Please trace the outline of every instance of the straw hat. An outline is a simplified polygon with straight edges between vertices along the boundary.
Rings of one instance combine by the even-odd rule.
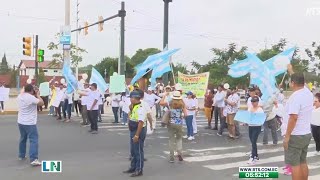
[[[182,99],[182,97],[180,91],[175,91],[174,90],[172,99],[177,99],[178,100]]]

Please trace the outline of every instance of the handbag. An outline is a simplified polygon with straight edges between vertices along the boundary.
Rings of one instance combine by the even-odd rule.
[[[171,112],[168,108],[168,111],[167,109],[163,115],[162,120],[161,122],[162,126],[168,125],[170,122],[170,118]]]

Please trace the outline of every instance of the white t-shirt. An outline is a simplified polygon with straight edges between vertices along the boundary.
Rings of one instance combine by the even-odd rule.
[[[65,89],[56,88],[56,96],[54,101],[53,104],[54,107],[59,107],[59,106],[62,100],[63,101],[64,101],[65,91]]]
[[[252,97],[249,97],[247,101],[247,104],[248,110],[252,108],[253,106],[252,107],[252,102],[251,101]],[[262,101],[260,97],[258,97],[259,99],[259,106],[263,106],[263,105]]]
[[[313,101],[313,95],[310,90],[305,87],[304,88],[294,92],[290,97],[286,103],[285,110],[285,114],[283,119],[286,125],[287,124],[288,124],[289,119],[289,115],[292,114],[298,115],[298,119],[297,120],[296,125],[291,134],[292,135],[303,135],[310,134],[311,132],[310,125],[311,119],[312,121]]]
[[[111,98],[112,99],[111,104],[112,107],[120,107],[120,104],[119,104],[121,100],[121,95],[119,94],[117,95],[113,94]]]
[[[318,108],[314,107],[312,115],[312,119],[311,124],[316,126],[320,126],[320,108]]]
[[[122,111],[126,113],[129,113],[130,112],[130,108],[129,108],[131,104],[130,98],[125,96],[122,98],[123,105],[122,110]]]
[[[184,98],[183,100],[185,104],[186,110],[187,108],[187,114],[188,116],[193,115],[195,115],[195,113],[197,111],[193,110],[188,110],[189,109],[196,108],[197,106],[196,101],[195,103],[194,99],[192,99]]]
[[[81,105],[84,105],[82,106],[87,105],[88,101],[87,103],[88,99],[88,96],[82,96],[81,99]],[[87,93],[89,93],[91,91],[90,88],[86,88],[84,91]]]
[[[19,95],[17,99],[18,99],[18,123],[24,125],[36,125],[37,123],[37,104],[39,103],[39,99],[38,99],[34,96],[28,93],[23,93]]]
[[[95,100],[99,101],[100,95],[101,95],[99,91],[95,90],[97,91],[91,91],[88,93],[87,100],[87,110],[90,110]],[[99,110],[99,103],[97,102],[93,108],[92,110]]]
[[[80,99],[80,95],[76,92],[74,92],[74,96],[73,97],[74,101],[78,101]]]
[[[155,104],[159,103],[161,99],[156,95],[152,93],[152,94],[145,93],[144,96],[144,101],[146,101],[149,105],[151,109]]]
[[[141,105],[146,113],[152,113],[151,109],[148,103],[148,101],[147,103],[144,99],[142,100],[141,101]]]
[[[217,92],[215,96],[214,97],[214,102],[216,107],[221,107],[219,108],[224,107],[225,107],[225,103],[224,101],[226,94],[226,92],[222,91],[221,92]]]
[[[103,103],[103,93],[102,95],[100,91],[98,91],[100,95],[98,102],[98,105],[102,105]]]

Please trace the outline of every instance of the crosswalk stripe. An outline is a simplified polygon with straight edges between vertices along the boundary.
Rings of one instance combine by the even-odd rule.
[[[247,146],[233,146],[231,147],[216,147],[204,149],[188,149],[189,151],[198,152],[212,151],[227,150],[232,149],[243,148]]]
[[[230,153],[214,155],[210,155],[197,157],[188,157],[184,159],[185,161],[190,162],[199,162],[215,160],[227,158],[231,158],[244,157],[246,156],[245,153],[241,152],[237,152],[235,153]],[[264,149],[258,150],[259,155],[264,154],[279,152],[283,151],[283,150],[282,146],[281,148],[269,149]],[[309,148],[315,147],[315,144],[311,144],[310,143]]]
[[[227,169],[236,168],[243,166],[250,166],[247,163],[247,161],[238,161],[240,162],[226,163],[228,164],[214,165],[205,165],[204,167],[208,168],[212,170],[223,170]],[[259,165],[269,163],[279,162],[284,161],[284,155],[279,155],[281,156],[274,156],[269,158],[263,159],[262,159],[256,164]],[[310,152],[307,157],[312,157],[317,156],[316,153],[317,152]]]

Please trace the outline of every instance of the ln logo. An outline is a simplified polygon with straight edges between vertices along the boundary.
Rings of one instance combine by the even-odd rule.
[[[61,173],[62,171],[62,161],[42,161],[42,172],[47,173]]]

